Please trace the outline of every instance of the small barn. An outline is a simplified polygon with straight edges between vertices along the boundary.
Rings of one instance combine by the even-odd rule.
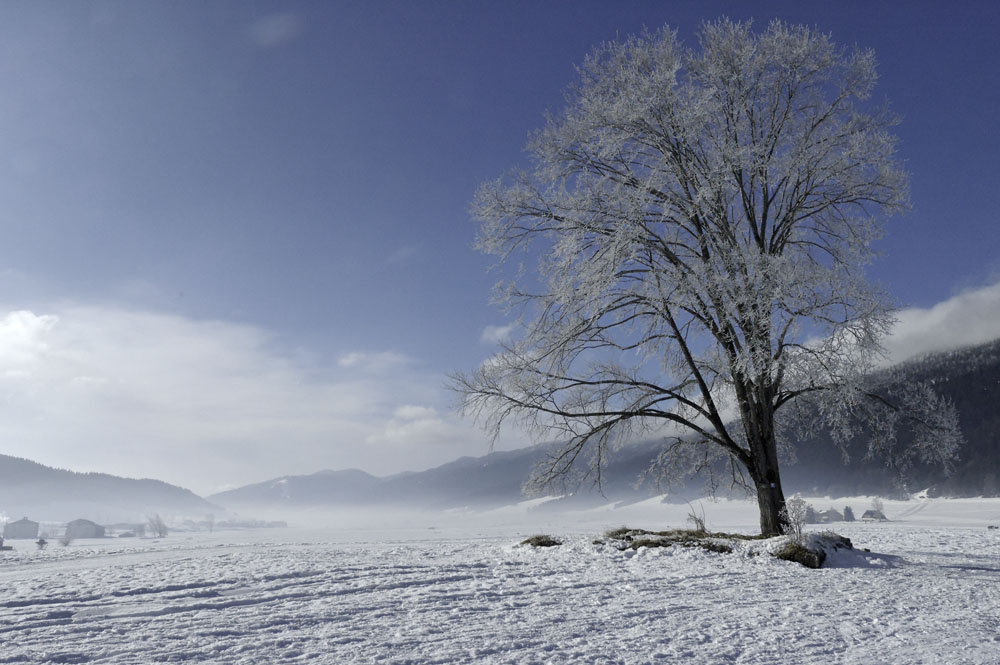
[[[5,524],[3,534],[3,539],[37,539],[39,531],[39,523],[28,519],[25,517],[18,521]]]
[[[832,508],[827,510],[819,512],[817,515],[817,523],[831,523],[844,521],[844,515]]]
[[[101,538],[105,537],[105,529],[104,527],[89,520],[83,519],[79,519],[71,521],[67,524],[65,534],[67,538],[75,539],[80,538]]]
[[[862,516],[862,520],[867,522],[882,521],[887,521],[887,517],[879,510],[869,509],[871,510],[866,510]]]

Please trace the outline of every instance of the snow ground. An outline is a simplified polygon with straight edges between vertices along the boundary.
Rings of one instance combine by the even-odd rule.
[[[683,526],[689,507],[665,505],[653,500],[627,507],[563,514],[545,513],[528,504],[489,513],[386,517],[338,529],[173,534],[162,540],[83,541],[38,552],[26,541],[15,541],[16,551],[0,554],[0,663],[677,663],[1000,664],[1000,531],[985,528],[1000,523],[1000,499],[899,501],[885,501],[889,524],[836,524],[833,529],[874,552],[834,554],[828,568],[813,570],[764,556],[722,555],[697,549],[663,548],[623,552],[591,542],[606,529],[624,525],[657,529]],[[755,531],[757,509],[748,502],[703,503],[710,529]],[[539,550],[515,545],[520,539],[541,531],[566,538],[564,546]],[[868,501],[809,499],[819,509],[850,504],[859,515]]]

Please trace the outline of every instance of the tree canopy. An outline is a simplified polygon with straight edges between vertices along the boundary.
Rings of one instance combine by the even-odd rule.
[[[783,503],[777,449],[792,450],[797,432],[825,426],[839,443],[860,435],[870,436],[870,450],[902,468],[912,457],[949,464],[960,442],[955,411],[924,385],[886,391],[873,371],[884,354],[880,343],[894,322],[891,300],[863,275],[885,218],[908,207],[908,177],[895,153],[894,113],[870,99],[878,76],[871,50],[837,47],[827,35],[775,21],[758,34],[747,24],[724,19],[703,25],[696,48],[686,48],[669,28],[598,47],[579,68],[579,81],[567,92],[566,107],[529,141],[532,166],[480,187],[471,209],[481,224],[477,247],[508,261],[522,250],[539,258],[538,278],[499,284],[498,300],[522,313],[522,333],[473,373],[454,377],[465,409],[495,431],[512,418],[562,442],[536,476],[542,483],[563,477],[578,465],[598,478],[612,447],[637,436],[669,434],[661,461],[664,469],[691,455],[708,466],[718,454],[730,461],[734,481],[748,478],[760,504],[762,532],[779,533]],[[913,447],[897,451],[894,433],[901,426],[914,431]]]

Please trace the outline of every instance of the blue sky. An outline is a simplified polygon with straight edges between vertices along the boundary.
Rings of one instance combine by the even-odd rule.
[[[669,24],[690,44],[700,23],[723,15],[764,25],[772,18],[818,26],[839,43],[875,48],[883,75],[878,90],[902,116],[899,151],[912,174],[913,212],[889,222],[872,275],[907,308],[898,338],[918,351],[1000,336],[1000,186],[996,111],[1000,106],[1000,6],[992,2],[169,2],[8,3],[0,6],[0,388],[0,451],[64,467],[162,478],[204,492],[288,473],[357,466],[379,474],[421,468],[487,449],[482,435],[448,411],[445,374],[473,367],[491,353],[490,331],[509,322],[489,304],[491,259],[469,249],[475,233],[467,208],[476,185],[524,162],[523,145],[549,109],[557,112],[576,65],[598,42]],[[500,445],[518,445],[524,439],[511,432]]]

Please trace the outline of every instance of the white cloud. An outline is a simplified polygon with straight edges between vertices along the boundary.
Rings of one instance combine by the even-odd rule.
[[[0,321],[0,364],[9,368],[13,364],[31,363],[47,351],[48,347],[46,340],[47,333],[58,323],[58,318],[53,316],[38,316],[29,311],[20,310],[7,313]]]
[[[484,328],[480,337],[480,342],[487,344],[496,345],[509,339],[517,324],[512,324],[504,326],[499,326],[489,325]]]
[[[409,441],[421,441],[438,447],[455,445],[468,438],[469,433],[467,425],[451,421],[439,415],[438,411],[431,407],[412,405],[403,405],[395,410],[392,418],[378,431],[368,436],[368,442],[376,444],[404,444]],[[486,448],[477,451],[472,451],[472,454],[485,454]]]
[[[921,354],[952,349],[986,342],[1000,338],[1000,282],[993,285],[961,293],[929,308],[909,308],[898,312],[898,322],[885,344],[892,362],[899,362]]]
[[[451,397],[443,392],[442,378],[395,351],[347,353],[336,362],[340,370],[301,364],[275,351],[273,336],[260,328],[221,321],[200,321],[167,314],[92,306],[66,306],[44,314],[22,311],[0,315],[0,439],[5,442],[3,452],[66,468],[159,478],[207,493],[226,485],[239,485],[291,473],[309,473],[325,468],[359,467],[378,474],[425,468],[465,454],[482,454],[488,449],[484,435],[446,410]]]
[[[404,405],[397,408],[394,413],[394,417],[401,420],[412,420],[432,418],[436,418],[438,414],[437,410],[431,407],[412,405]]]
[[[404,355],[392,351],[374,352],[356,352],[347,353],[340,356],[337,361],[340,366],[344,368],[362,370],[372,372],[382,372],[412,363],[411,359]]]

